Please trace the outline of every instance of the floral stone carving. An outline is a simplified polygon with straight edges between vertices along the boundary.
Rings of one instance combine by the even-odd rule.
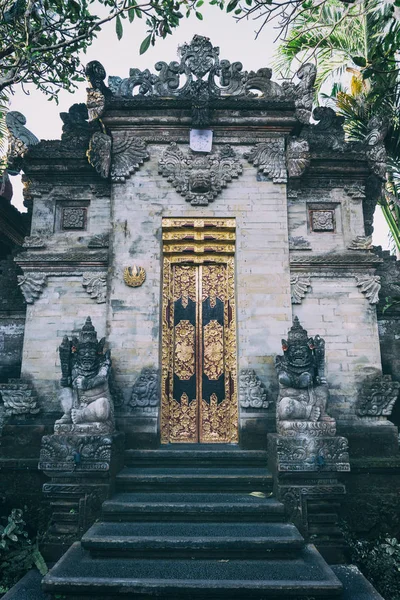
[[[128,402],[129,406],[134,409],[141,409],[145,412],[151,411],[152,407],[158,406],[160,398],[158,384],[158,371],[154,368],[144,368],[132,388],[131,398]]]
[[[302,471],[309,472],[328,471],[341,472],[350,470],[347,438],[341,437],[318,437],[307,435],[290,437],[280,436],[277,440],[277,456],[278,470],[291,472]]]
[[[400,388],[400,383],[392,380],[390,375],[382,375],[365,381],[361,387],[360,394],[356,406],[356,413],[362,417],[387,417],[391,415],[393,407],[398,397]]]
[[[32,304],[41,294],[47,282],[47,275],[43,273],[30,272],[32,273],[26,273],[18,276],[18,284],[24,296],[27,303]]]
[[[321,337],[309,338],[306,331],[300,324],[299,320],[295,316],[292,327],[289,331],[288,340],[282,340],[283,356],[276,356],[276,367],[279,383],[279,392],[277,408],[277,427],[278,433],[291,435],[306,432],[312,435],[335,435],[336,431],[335,421],[325,412],[329,395],[324,373],[325,343]]]
[[[43,470],[60,471],[108,471],[110,467],[112,449],[113,441],[112,437],[97,435],[75,436],[77,435],[49,435],[42,438],[39,462],[39,469]]]
[[[97,303],[106,303],[107,285],[107,273],[99,273],[89,272],[83,274],[82,284],[91,298],[95,299]]]
[[[185,199],[193,205],[208,205],[227,185],[233,178],[237,178],[242,172],[242,166],[231,147],[225,146],[215,153],[207,155],[199,155],[191,152],[184,154],[173,141],[164,152],[159,162],[159,173],[165,177]]]
[[[283,138],[271,138],[264,142],[260,143],[253,147],[249,153],[244,154],[244,158],[245,158],[275,183],[287,183],[287,176],[285,155],[284,140]]]
[[[29,383],[22,382],[19,381],[14,383],[6,383],[0,384],[0,397],[3,402],[6,416],[28,414],[34,415],[40,411],[37,401],[37,396]]]
[[[265,388],[253,369],[244,369],[240,371],[239,382],[239,403],[242,408],[263,408],[265,409],[269,407],[270,403],[267,399],[267,393]]]
[[[8,148],[7,152],[8,170],[9,174],[18,174],[20,170],[20,159],[24,157],[29,147],[39,143],[39,139],[29,130],[25,127],[26,119],[24,115],[17,111],[9,111],[6,115],[5,120],[9,135],[8,138]]]
[[[75,337],[71,340],[65,336],[59,349],[62,373],[60,398],[64,414],[55,424],[55,434],[80,433],[97,434],[112,433],[114,429],[114,409],[108,383],[111,365],[110,351],[103,354],[105,338],[97,342],[97,335],[89,316],[79,333],[79,339]]]
[[[307,141],[291,137],[288,141],[288,145],[286,154],[287,156],[288,176],[291,178],[299,178],[306,170],[310,164],[311,161],[309,145]]]

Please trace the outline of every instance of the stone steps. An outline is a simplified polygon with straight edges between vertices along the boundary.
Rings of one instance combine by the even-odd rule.
[[[237,467],[243,466],[247,468],[256,467],[267,467],[268,456],[266,451],[256,450],[243,450],[236,446],[228,444],[219,444],[217,449],[215,444],[206,444],[193,448],[193,444],[180,444],[172,447],[167,445],[160,449],[126,450],[125,455],[125,465],[132,467],[142,467],[154,466],[156,460],[159,467],[192,467],[195,463],[196,467],[210,466],[215,468],[222,467],[231,467],[233,463]]]
[[[99,600],[126,598],[141,600],[153,598],[175,600],[207,599],[276,600],[337,599],[341,597],[342,585],[315,548],[306,544],[295,526],[285,523],[284,506],[272,496],[272,476],[267,470],[265,453],[243,451],[235,447],[196,447],[127,452],[127,464],[116,477],[116,494],[103,503],[102,521],[95,523],[83,537],[81,543],[74,544],[44,579],[44,590],[71,600],[81,600],[93,597]]]
[[[94,524],[82,538],[82,546],[96,556],[101,557],[128,556],[144,558],[159,556],[179,557],[204,558],[217,557],[221,559],[248,556],[255,558],[277,556],[289,556],[303,547],[305,541],[294,525],[283,523],[266,523],[180,522],[120,523],[104,522]]]
[[[172,467],[145,467],[141,468],[131,467],[126,467],[116,476],[116,487],[118,491],[158,491],[167,489],[170,491],[174,490],[223,491],[253,491],[268,492],[272,491],[273,477],[266,469],[244,468]]]
[[[215,600],[225,598],[283,600],[292,599],[327,598],[332,599],[341,597],[342,585],[332,571],[312,545],[305,546],[295,559],[266,559],[262,560],[230,559],[148,559],[95,558],[78,543],[75,543],[44,579],[44,590],[76,600],[92,595],[98,599],[131,598],[139,599],[150,598],[174,599],[179,598],[211,598]]]
[[[161,495],[154,493],[117,493],[111,499],[104,502],[102,508],[104,521],[211,521],[222,522],[231,521],[250,521],[259,522],[284,521],[284,505],[273,498],[257,498],[246,492],[238,493],[192,493],[166,492]]]

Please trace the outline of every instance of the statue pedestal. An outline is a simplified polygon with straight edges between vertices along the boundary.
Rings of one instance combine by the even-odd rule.
[[[43,553],[54,560],[61,556],[73,542],[79,540],[83,534],[99,516],[102,503],[110,494],[114,477],[123,466],[124,436],[121,432],[108,435],[56,434],[43,436],[39,462],[39,467],[51,480],[43,485],[43,493],[52,508],[52,517],[43,542]]]

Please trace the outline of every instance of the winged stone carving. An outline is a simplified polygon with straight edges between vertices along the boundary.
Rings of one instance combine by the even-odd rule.
[[[18,174],[20,170],[19,159],[23,158],[29,147],[38,144],[39,140],[30,130],[25,127],[26,119],[24,115],[17,111],[9,111],[6,115],[6,126],[9,133],[8,148],[7,152],[8,170],[9,174]]]
[[[147,150],[145,141],[132,135],[130,131],[121,131],[113,133],[112,144],[111,178],[113,182],[123,182],[141,166],[145,160],[149,160],[150,156]]]
[[[369,301],[370,304],[379,304],[379,292],[381,288],[380,277],[378,276],[365,275],[363,276],[355,276],[356,280],[356,284]]]
[[[308,291],[311,285],[311,281],[309,276],[299,277],[301,276],[294,276],[296,277],[291,277],[290,281],[291,287],[291,300],[292,304],[301,304],[302,300],[305,296]]]
[[[83,274],[82,284],[85,289],[92,299],[95,299],[97,303],[106,303],[107,285],[107,273],[95,273],[89,272]]]
[[[227,185],[233,178],[237,178],[242,172],[242,166],[231,147],[227,145],[214,154],[200,155],[192,152],[185,154],[173,141],[164,152],[159,162],[159,173],[165,177],[185,199],[193,205],[208,205]]]
[[[303,174],[310,164],[310,154],[309,145],[306,140],[300,140],[296,138],[290,138],[288,142],[287,154],[288,174],[290,178],[298,178]]]
[[[271,138],[266,141],[258,144],[252,148],[252,150],[244,155],[245,158],[267,176],[275,183],[287,183],[287,176],[285,156],[284,142],[283,138]]]
[[[88,161],[103,178],[108,178],[111,166],[111,159],[112,141],[111,137],[104,133],[98,132],[93,134],[89,143],[89,148],[87,152]]]
[[[38,273],[32,272],[22,275],[18,275],[18,284],[28,304],[33,304],[35,301],[41,294],[47,282],[47,275],[43,273]]]

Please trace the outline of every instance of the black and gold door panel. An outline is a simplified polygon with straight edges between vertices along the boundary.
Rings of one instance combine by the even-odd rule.
[[[238,416],[236,386],[236,337],[234,303],[234,257],[221,254],[213,262],[210,256],[203,256],[198,264],[180,256],[164,256],[162,370],[162,399],[161,432],[162,443],[226,443],[237,441],[237,422]]]

